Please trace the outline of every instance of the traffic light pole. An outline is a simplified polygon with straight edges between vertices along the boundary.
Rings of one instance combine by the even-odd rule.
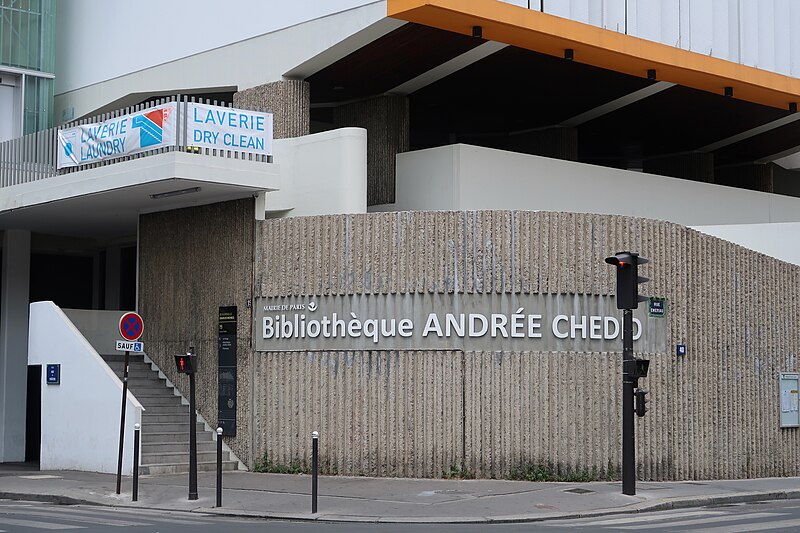
[[[188,374],[190,387],[190,400],[189,431],[190,442],[189,473],[189,489],[188,500],[198,500],[197,475],[197,452],[196,429],[195,398],[195,374],[193,372]]]
[[[622,409],[622,492],[626,495],[635,495],[635,445],[634,422],[634,391],[635,379],[627,372],[631,367],[631,363],[634,359],[633,350],[633,311],[626,308],[623,312],[623,353],[622,376],[623,386]]]

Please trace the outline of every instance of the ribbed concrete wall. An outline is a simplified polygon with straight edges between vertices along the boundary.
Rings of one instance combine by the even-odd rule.
[[[244,109],[273,113],[273,134],[275,139],[297,137],[310,134],[310,86],[307,82],[300,80],[283,80],[269,83],[234,93],[233,100],[234,107]]]
[[[199,368],[196,377],[196,399],[198,409],[210,424],[217,424],[218,380],[218,307],[234,305],[238,306],[237,356],[238,360],[237,437],[225,439],[242,461],[252,461],[250,417],[252,375],[251,326],[252,317],[248,302],[252,297],[254,210],[254,200],[237,201],[165,212],[141,215],[139,226],[139,311],[145,322],[145,330],[142,337],[147,353],[188,399],[189,392],[188,378],[175,371],[174,354],[185,353],[192,344],[198,357]]]
[[[410,146],[409,101],[407,97],[396,95],[384,95],[338,106],[334,110],[334,122],[337,127],[362,127],[368,130],[367,169],[367,205],[377,205],[395,202],[395,190],[396,172],[395,155],[408,151]]]
[[[636,424],[640,479],[700,479],[798,475],[798,429],[779,429],[778,371],[796,371],[800,336],[798,325],[800,269],[674,224],[622,217],[560,213],[496,212],[411,212],[284,219],[263,222],[256,237],[256,294],[264,296],[372,293],[493,292],[614,294],[613,271],[602,258],[621,249],[636,250],[652,260],[642,271],[650,278],[647,293],[668,298],[669,352],[652,357],[650,376],[641,384],[651,391],[650,413]],[[324,468],[343,474],[436,476],[453,464],[480,476],[506,476],[513,468],[532,463],[552,463],[563,471],[620,469],[620,355],[616,353],[463,352],[380,352],[256,353],[254,357],[254,449],[257,456],[264,452],[281,462],[307,457],[311,430],[320,430]],[[686,343],[689,355],[680,359],[673,354],[675,344]]]

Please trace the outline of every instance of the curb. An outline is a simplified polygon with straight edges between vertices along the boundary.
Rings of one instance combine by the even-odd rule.
[[[8,492],[0,491],[0,499],[14,500],[19,501],[19,500],[52,503],[59,505],[91,505],[95,506],[104,505],[94,501],[60,495],[44,494],[32,494]]]
[[[396,517],[357,515],[298,514],[249,511],[209,507],[200,507],[189,510],[182,510],[159,507],[139,507],[122,502],[106,503],[54,494],[30,494],[0,491],[0,499],[46,502],[61,505],[86,505],[106,507],[134,508],[206,514],[226,517],[257,518],[268,520],[280,520],[304,522],[351,523],[409,523],[426,524],[529,523],[558,520],[563,520],[654,512],[677,509],[695,508],[713,505],[763,501],[800,499],[800,489],[787,489],[785,490],[739,493],[666,499],[649,503],[640,503],[625,507],[576,512],[552,513],[533,515],[515,515],[466,518],[462,516],[454,517]]]
[[[202,508],[194,511],[222,516],[315,522],[348,523],[423,523],[439,524],[443,523],[458,524],[497,523],[525,523],[598,517],[628,514],[636,514],[677,509],[695,508],[719,504],[763,501],[800,499],[800,489],[788,489],[786,490],[739,493],[723,495],[702,496],[679,498],[636,504],[626,507],[577,512],[553,513],[534,515],[523,515],[467,518],[463,517],[400,517],[327,515],[321,512],[316,516],[309,514],[298,515],[263,512],[253,512],[232,510],[221,508]]]

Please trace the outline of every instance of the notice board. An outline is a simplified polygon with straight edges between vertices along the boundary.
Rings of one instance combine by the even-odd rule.
[[[237,390],[237,329],[238,319],[236,306],[219,307],[218,358],[218,427],[223,428],[223,436],[236,436]]]

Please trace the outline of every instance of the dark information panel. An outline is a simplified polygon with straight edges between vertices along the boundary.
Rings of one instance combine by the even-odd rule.
[[[223,436],[236,436],[237,361],[237,307],[233,306],[219,307],[218,358],[218,425],[223,428]]]

